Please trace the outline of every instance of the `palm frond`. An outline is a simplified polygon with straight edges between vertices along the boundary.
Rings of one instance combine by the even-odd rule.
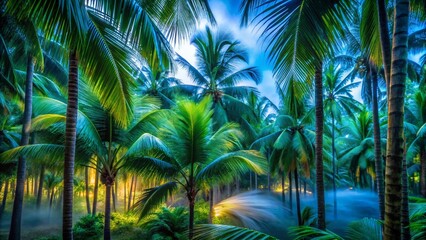
[[[227,225],[200,224],[194,226],[194,234],[193,239],[196,240],[222,239],[226,239],[257,240],[274,240],[278,238],[276,238],[261,232],[245,228]]]
[[[135,211],[139,213],[139,219],[142,219],[159,206],[165,201],[166,201],[168,197],[172,195],[177,188],[177,182],[168,182],[157,187],[156,187],[145,190],[140,200],[136,202],[133,208]]]
[[[252,150],[241,150],[225,154],[209,163],[197,174],[196,179],[213,183],[221,182],[224,183],[231,180],[238,174],[242,174],[251,170],[259,174],[265,174],[267,167],[267,162],[264,156],[260,152]]]

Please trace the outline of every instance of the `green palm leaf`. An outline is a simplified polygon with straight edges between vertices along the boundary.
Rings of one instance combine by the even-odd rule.
[[[224,239],[222,240],[229,239],[253,240],[273,240],[277,238],[271,236],[264,233],[249,229],[233,226],[225,225],[201,224],[199,225],[195,225],[194,230],[194,234],[193,239],[196,240]]]
[[[175,182],[169,182],[156,187],[145,190],[143,194],[141,199],[135,203],[134,210],[140,214],[139,220],[140,219],[144,218],[147,214],[151,212],[165,201],[166,201],[168,197],[172,195],[172,194],[177,188],[177,183]]]

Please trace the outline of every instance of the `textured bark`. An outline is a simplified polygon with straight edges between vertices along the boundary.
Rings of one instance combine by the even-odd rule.
[[[89,195],[89,171],[88,167],[85,167],[85,196],[86,202],[87,214],[91,214],[90,202]]]
[[[110,228],[111,210],[111,183],[107,182],[106,185],[106,192],[105,209],[104,228],[104,240],[109,240],[111,239]]]
[[[295,184],[296,192],[296,207],[298,223],[299,226],[302,226],[301,211],[300,200],[299,183],[298,172],[297,167],[294,171]]]
[[[36,207],[38,211],[40,209],[42,197],[44,180],[45,168],[44,166],[41,166],[40,174],[39,178],[39,182],[38,187],[37,194]],[[49,195],[48,196],[49,198]]]
[[[326,230],[325,213],[325,205],[324,190],[323,167],[323,128],[324,122],[323,97],[322,74],[322,62],[319,62],[319,64],[316,68],[315,75],[315,125],[316,129],[315,144],[315,153],[316,175],[316,184],[317,204],[318,224],[318,228],[322,230]]]
[[[26,170],[26,161],[24,157],[20,157],[18,161],[16,185],[12,215],[11,223],[10,228],[9,239],[19,240],[21,237],[21,222],[23,203],[24,189]],[[27,60],[27,69],[25,85],[25,103],[24,108],[23,121],[22,132],[20,145],[22,146],[27,145],[29,141],[31,124],[32,108],[32,94],[33,82],[34,64],[34,60],[31,55],[28,55]]]
[[[72,230],[73,208],[73,188],[74,166],[76,143],[77,114],[78,112],[78,62],[77,55],[75,50],[71,50],[69,58],[69,68],[68,91],[68,98],[66,118],[65,137],[64,175],[63,188],[63,219],[62,234],[63,240],[72,240],[73,238]]]
[[[383,173],[383,169],[381,147],[381,138],[379,117],[378,96],[378,84],[377,69],[375,66],[371,66],[372,84],[372,102],[373,120],[374,142],[375,161],[376,181],[376,186],[379,198],[379,203],[380,219],[383,220],[384,218],[384,190]]]
[[[194,219],[195,209],[194,211],[196,194],[197,193],[196,189],[194,187],[194,180],[191,176],[189,181],[190,183],[188,190],[189,190],[187,193],[187,197],[189,205],[189,213],[188,238],[191,240],[193,236],[194,223]]]
[[[387,150],[385,192],[385,211],[384,240],[399,239],[401,235],[401,182],[402,164],[404,148],[404,109],[405,81],[407,74],[407,51],[409,4],[409,0],[396,0],[392,56],[391,72],[391,76],[389,88],[388,107],[388,119]]]
[[[333,179],[333,199],[334,205],[333,203],[334,208],[334,212],[333,210],[334,215],[334,219],[337,219],[337,200],[336,181],[336,157],[335,138],[335,120],[334,115],[335,114],[331,113],[332,121],[332,161]]]
[[[411,238],[410,230],[409,223],[410,225],[409,216],[409,209],[408,188],[408,184],[407,167],[406,156],[406,152],[404,152],[404,156],[402,166],[402,200],[401,215],[402,235],[402,239],[405,240],[410,240]]]

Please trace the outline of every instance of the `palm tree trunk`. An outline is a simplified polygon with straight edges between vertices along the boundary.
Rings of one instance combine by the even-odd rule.
[[[14,202],[13,207],[11,223],[9,236],[9,240],[19,240],[21,237],[21,220],[23,203],[24,187],[26,171],[26,161],[24,157],[20,157],[18,161],[16,185]],[[27,69],[25,87],[25,103],[24,108],[23,121],[22,132],[20,145],[23,146],[28,144],[29,140],[31,124],[32,108],[32,94],[33,82],[34,64],[34,60],[30,53],[27,57]]]
[[[285,202],[285,174],[283,170],[281,177],[282,193],[282,200],[284,204]]]
[[[190,187],[190,192],[187,194],[189,203],[189,231],[188,235],[190,240],[191,240],[193,236],[194,220],[194,216],[195,198],[196,194],[195,193],[195,189],[191,188]]]
[[[34,178],[33,185],[33,193],[34,197],[37,197],[38,192],[35,190],[38,190],[38,181],[35,179]]]
[[[253,190],[252,183],[252,174],[254,174],[250,171],[249,177],[251,178],[249,179],[250,185],[249,183],[250,190]]]
[[[296,190],[296,204],[298,224],[300,226],[302,226],[301,212],[300,201],[299,184],[298,179],[299,181],[298,174],[297,166],[294,171],[295,184]]]
[[[420,178],[421,194],[425,199],[426,197],[426,153],[425,146],[423,145],[420,152],[420,159],[421,171]]]
[[[124,191],[124,211],[126,211],[127,201],[127,176],[124,180],[124,189],[123,187]]]
[[[92,211],[92,215],[95,216],[97,212],[97,202],[98,198],[99,184],[99,177],[100,175],[98,171],[96,169],[95,174],[95,184],[93,194],[94,192],[93,204]],[[97,162],[97,165],[99,165],[99,159]]]
[[[40,209],[43,192],[43,185],[44,181],[45,167],[42,165],[41,167],[39,179],[38,189],[37,193],[36,208],[38,210]]]
[[[6,180],[6,181],[3,193],[3,197],[2,202],[0,208],[0,221],[1,223],[2,215],[3,215],[6,204],[8,192],[9,192],[9,180]]]
[[[116,195],[115,188],[115,184],[114,184],[111,190],[112,190],[112,203],[113,201],[112,208],[113,212],[116,212]]]
[[[137,176],[135,176],[134,186],[133,188],[133,192],[132,205],[136,204],[135,203],[136,194],[137,190]]]
[[[128,203],[127,210],[129,211],[131,206],[132,196],[133,191],[134,177],[135,177],[133,174],[131,181],[129,194]]]
[[[376,179],[376,184],[379,198],[379,202],[380,220],[384,220],[384,191],[383,172],[381,148],[381,138],[379,117],[378,100],[378,85],[377,70],[376,66],[371,66],[372,82],[372,100],[373,120],[374,142],[375,161]]]
[[[50,222],[51,211],[53,202],[54,194],[54,187],[51,192],[50,196],[48,195],[49,200],[50,198],[49,203],[49,220]]]
[[[382,54],[384,64],[386,85],[387,87],[387,94],[389,94],[390,79],[391,63],[391,46],[389,34],[388,22],[387,15],[387,11],[386,7],[385,0],[377,0],[378,10],[380,40],[381,44]]]
[[[211,187],[209,191],[209,216],[208,223],[211,224],[212,224],[212,221],[214,212],[213,212],[214,210],[213,205],[214,207],[213,198],[213,187]]]
[[[259,189],[258,188],[258,176],[255,172],[254,174],[255,184],[255,190]]]
[[[85,167],[85,196],[86,202],[87,214],[91,214],[90,204],[89,193],[89,168],[87,167]]]
[[[68,91],[68,98],[66,118],[65,155],[64,161],[63,200],[63,219],[62,234],[63,240],[73,240],[72,229],[73,207],[73,187],[74,169],[74,165],[76,142],[76,134],[78,106],[78,62],[76,50],[71,50],[69,58],[69,68]]]
[[[323,166],[323,125],[324,120],[323,99],[322,72],[322,63],[321,60],[316,68],[315,75],[315,120],[316,118],[315,127],[316,127],[315,146],[316,180],[317,207],[318,221],[318,228],[322,230],[326,230],[325,213],[325,206],[324,189]]]
[[[404,156],[402,166],[402,203],[401,214],[402,234],[402,239],[405,240],[410,240],[411,238],[410,230],[409,223],[410,225],[409,216],[409,210],[408,189],[408,185],[407,166],[406,155],[406,151],[404,151]]]
[[[385,193],[385,213],[384,236],[385,240],[395,239],[401,237],[401,180],[402,166],[404,147],[404,109],[405,81],[407,74],[407,50],[409,11],[409,0],[396,0],[392,57],[390,86],[389,87],[390,90],[388,100],[388,129],[386,170]]]
[[[28,197],[30,193],[30,179],[28,176],[25,182],[26,182],[26,196]]]
[[[332,159],[333,177],[333,191],[334,209],[334,219],[337,219],[337,201],[336,182],[336,158],[335,139],[335,120],[334,115],[335,114],[331,113],[332,123]]]
[[[292,212],[292,208],[293,204],[292,206],[293,201],[292,194],[292,174],[290,170],[288,174],[289,184],[289,201],[290,209]]]
[[[110,227],[111,209],[111,184],[110,182],[106,182],[106,191],[105,210],[104,229],[104,240],[110,240],[111,238],[110,231]]]

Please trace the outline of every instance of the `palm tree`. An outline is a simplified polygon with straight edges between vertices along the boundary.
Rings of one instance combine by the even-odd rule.
[[[337,219],[337,207],[336,184],[335,176],[336,174],[336,158],[335,135],[335,130],[336,124],[335,120],[341,121],[342,113],[346,113],[348,116],[352,116],[360,108],[358,107],[359,103],[355,100],[354,100],[352,95],[351,90],[359,86],[359,82],[348,83],[349,79],[347,78],[343,78],[343,68],[336,68],[332,62],[326,69],[324,75],[324,104],[325,112],[331,115],[332,136],[332,154],[333,176],[334,207],[334,218]]]
[[[285,89],[289,88],[291,82],[310,83],[310,79],[314,76],[316,116],[316,145],[315,152],[316,163],[318,222],[320,229],[325,229],[325,213],[323,167],[323,107],[322,70],[325,57],[330,54],[334,43],[343,38],[346,19],[351,16],[350,6],[352,1],[325,2],[312,0],[294,1],[272,1],[265,4],[260,1],[250,0],[244,0],[241,6],[243,13],[243,24],[247,23],[250,16],[254,12],[259,12],[255,18],[263,28],[262,37],[265,41],[269,41],[267,48],[270,58],[274,65],[274,72],[281,86]],[[310,91],[307,83],[305,86],[301,85],[297,97],[301,97]]]
[[[369,186],[370,181],[367,181],[367,173],[374,173],[374,142],[372,129],[373,121],[371,113],[364,108],[361,112],[356,115],[354,119],[350,120],[348,124],[343,128],[342,137],[338,139],[339,147],[341,150],[339,154],[340,156],[340,165],[348,166],[352,179],[357,187],[358,184],[362,188]]]
[[[426,155],[425,144],[426,136],[425,138],[426,122],[426,95],[419,89],[408,102],[405,109],[406,113],[406,120],[415,126],[418,131],[412,143],[410,144],[409,149],[410,155],[415,155],[419,154],[420,158],[421,180],[420,178],[421,188],[421,193],[423,197],[426,197]]]
[[[213,118],[217,129],[229,120],[234,121],[241,117],[242,113],[250,113],[251,111],[243,101],[251,92],[258,92],[252,87],[236,85],[242,81],[252,81],[257,84],[261,81],[261,75],[256,67],[238,67],[242,64],[247,64],[249,60],[247,50],[243,48],[240,42],[232,38],[229,34],[219,31],[215,32],[208,27],[194,36],[190,42],[195,46],[196,50],[197,66],[193,66],[179,55],[176,60],[178,64],[184,68],[197,86],[193,86],[199,91],[199,97],[212,96],[214,113]]]
[[[279,92],[281,97],[282,109],[281,113],[276,119],[274,125],[274,130],[266,136],[260,138],[253,143],[251,147],[262,146],[266,148],[271,145],[273,148],[270,158],[270,164],[271,172],[285,172],[289,174],[289,179],[291,182],[291,174],[293,171],[296,189],[296,206],[297,210],[298,224],[302,225],[299,190],[299,169],[303,169],[305,176],[310,176],[310,168],[313,164],[314,152],[313,132],[306,127],[312,123],[313,119],[313,111],[306,111],[306,101],[300,101],[294,97],[294,91],[298,87],[288,88],[287,94],[284,94],[282,90]],[[290,207],[292,203],[290,191]]]
[[[69,68],[67,116],[65,149],[64,182],[63,239],[72,239],[72,182],[73,182],[78,102],[78,57],[81,57],[82,66],[89,77],[89,81],[100,94],[102,105],[111,111],[116,120],[123,126],[127,125],[131,114],[130,105],[127,100],[128,93],[126,80],[130,79],[128,68],[129,62],[122,64],[117,63],[117,56],[113,54],[121,51],[122,47],[112,49],[105,42],[108,38],[103,38],[102,30],[106,30],[103,25],[113,23],[122,33],[112,34],[111,38],[116,40],[125,36],[125,43],[129,42],[138,49],[142,49],[147,53],[152,53],[168,45],[153,19],[161,22],[163,31],[172,39],[178,39],[182,36],[187,36],[189,31],[199,17],[206,16],[213,20],[208,4],[204,1],[174,1],[172,5],[167,1],[156,1],[155,4],[131,0],[118,2],[110,1],[91,2],[90,8],[79,1],[64,1],[31,1],[9,2],[8,6],[11,11],[22,17],[28,17],[41,27],[48,38],[53,38],[67,45],[69,49]],[[176,15],[173,10],[177,5],[190,17],[185,21],[178,21],[181,15]],[[181,33],[176,30],[185,29]],[[124,58],[129,61],[133,58]]]
[[[405,84],[407,73],[407,58],[408,52],[407,48],[408,36],[409,0],[396,0],[392,50],[391,73],[390,81],[388,87],[388,120],[387,149],[385,191],[385,212],[384,235],[384,239],[394,239],[396,236],[401,237],[401,182],[402,164],[404,144],[404,106]]]
[[[162,179],[163,184],[145,191],[141,200],[136,203],[142,218],[178,189],[179,185],[183,187],[189,206],[189,239],[193,237],[194,217],[194,206],[197,193],[207,185],[228,183],[237,175],[251,170],[257,173],[263,173],[267,163],[264,158],[259,152],[252,150],[238,150],[238,138],[239,132],[235,124],[229,123],[215,131],[213,127],[212,113],[212,99],[208,97],[196,104],[188,100],[178,102],[171,115],[161,128],[164,143],[161,151],[153,152],[149,155],[143,155],[136,151],[127,152],[128,167],[142,174],[147,174],[147,176]]]

